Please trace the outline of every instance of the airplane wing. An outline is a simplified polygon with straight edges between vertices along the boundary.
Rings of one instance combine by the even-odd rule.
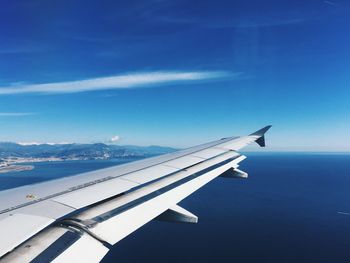
[[[162,220],[166,221],[196,223],[198,219],[195,215],[177,205],[182,200],[218,176],[230,178],[246,178],[248,174],[238,169],[238,163],[247,158],[236,151],[253,142],[257,142],[260,146],[265,147],[264,133],[272,126],[268,126],[247,136],[224,138],[220,140],[172,153],[78,175],[7,190],[0,192],[0,262],[71,262],[77,259],[82,262],[99,262],[113,245],[151,220]]]

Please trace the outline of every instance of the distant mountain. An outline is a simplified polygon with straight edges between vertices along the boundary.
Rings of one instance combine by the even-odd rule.
[[[128,145],[124,146],[104,144],[103,143],[85,144],[40,144],[26,145],[8,142],[0,142],[0,160],[3,158],[15,157],[20,158],[49,158],[72,159],[110,159],[126,157],[145,157],[167,153],[175,151],[176,149],[168,147],[150,146],[145,147]]]

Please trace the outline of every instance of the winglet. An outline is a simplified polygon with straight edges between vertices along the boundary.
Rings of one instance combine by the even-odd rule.
[[[262,147],[265,147],[265,139],[264,134],[273,126],[269,125],[249,135],[252,136],[258,136],[260,137],[256,139],[257,144]]]

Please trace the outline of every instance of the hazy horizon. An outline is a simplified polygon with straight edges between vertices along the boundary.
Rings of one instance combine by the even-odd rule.
[[[262,149],[262,148],[256,145],[249,145],[245,148],[244,152],[251,153],[257,153],[261,154],[270,153],[318,153],[322,154],[323,153],[338,154],[336,153],[342,154],[346,154],[350,153],[350,150],[328,149],[317,148],[311,149],[307,149],[301,150],[300,147],[291,147],[287,148],[285,147],[281,148],[275,147],[270,147],[268,146]],[[52,145],[59,145],[82,144],[92,145],[97,144],[102,144],[121,147],[152,147],[171,148],[175,150],[182,150],[190,147],[183,148],[175,147],[167,145],[157,145],[151,144],[153,145],[147,144],[143,145],[125,144],[116,143],[105,141],[97,142],[99,141],[91,142],[18,142],[4,141],[0,141],[0,143],[13,143],[22,146],[29,146]],[[195,144],[191,146],[196,146]]]

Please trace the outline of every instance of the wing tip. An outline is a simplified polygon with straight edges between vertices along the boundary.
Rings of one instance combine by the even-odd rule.
[[[261,147],[265,147],[265,136],[264,136],[267,131],[272,127],[272,125],[269,125],[249,135],[252,136],[257,136],[259,137],[255,140],[257,144]]]
[[[252,136],[264,136],[264,135],[272,126],[273,125],[268,125],[251,134],[249,135]]]

